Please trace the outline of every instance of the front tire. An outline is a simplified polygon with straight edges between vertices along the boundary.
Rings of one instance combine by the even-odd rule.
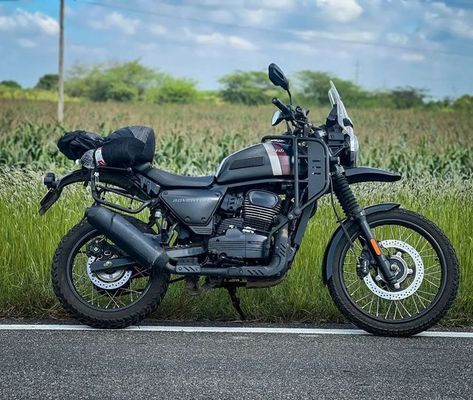
[[[100,233],[84,219],[70,230],[62,240],[56,251],[52,265],[52,283],[55,294],[64,308],[71,316],[92,327],[109,329],[122,328],[139,323],[153,312],[161,302],[167,290],[169,282],[169,273],[155,269],[143,273],[139,266],[133,267],[133,273],[125,269],[119,274],[103,274],[102,280],[95,274],[88,272],[88,262],[91,258],[90,254],[85,254],[88,246],[101,237]],[[143,231],[150,230],[144,223],[134,218],[125,217]],[[142,288],[133,287],[133,281],[146,286]],[[76,260],[81,254],[83,259],[80,266]],[[107,251],[113,250],[113,244],[109,244]]]
[[[394,268],[399,270],[399,279],[401,287],[397,290],[390,288],[383,280],[379,271],[371,264],[368,275],[361,274],[359,264],[368,253],[355,223],[351,225],[348,233],[354,245],[352,249],[345,235],[336,248],[333,274],[328,283],[330,293],[336,305],[346,318],[361,328],[376,335],[393,336],[410,336],[426,330],[438,322],[446,313],[455,299],[458,287],[459,275],[458,261],[451,243],[437,226],[420,215],[410,211],[396,209],[367,216],[367,220],[377,239],[380,243]]]

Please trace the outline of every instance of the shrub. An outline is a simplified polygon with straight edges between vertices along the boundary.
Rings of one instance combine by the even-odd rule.
[[[221,94],[223,100],[232,103],[238,103],[248,105],[268,104],[271,102],[271,98],[277,94],[277,91],[269,80],[266,72],[260,71],[237,71],[227,75],[219,80],[223,87]]]
[[[164,103],[191,103],[196,101],[198,97],[198,93],[195,82],[190,80],[170,78],[167,78],[162,84],[157,87],[149,89],[146,94],[145,99],[151,102],[159,104]]]

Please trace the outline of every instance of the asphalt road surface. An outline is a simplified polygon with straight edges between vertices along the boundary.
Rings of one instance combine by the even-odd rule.
[[[0,324],[0,399],[7,399],[233,399],[363,399],[367,398],[388,399],[409,398],[464,399],[473,398],[473,337],[416,337],[405,339],[375,337],[354,332],[348,335],[317,333],[310,331],[286,333],[216,332],[169,332],[142,330],[120,331],[76,330],[33,330],[3,329]]]

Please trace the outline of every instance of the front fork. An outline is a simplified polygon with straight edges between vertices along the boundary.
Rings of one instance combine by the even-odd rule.
[[[397,280],[395,272],[391,271],[390,263],[383,253],[367,221],[364,209],[360,207],[350,187],[347,179],[342,168],[338,166],[332,174],[332,186],[335,194],[343,210],[348,218],[353,218],[357,223],[368,248],[373,258],[377,263],[385,281],[390,285],[394,286]]]

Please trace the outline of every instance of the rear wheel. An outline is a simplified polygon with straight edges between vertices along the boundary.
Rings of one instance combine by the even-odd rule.
[[[394,336],[409,336],[427,329],[439,321],[449,309],[456,295],[458,284],[458,261],[450,242],[436,225],[416,213],[400,209],[374,214],[367,217],[370,226],[397,277],[398,288],[391,287],[383,280],[382,275],[372,260],[360,234],[354,225],[349,232],[353,245],[352,247],[346,237],[337,245],[333,274],[328,284],[331,296],[343,314],[358,326],[374,334]],[[369,271],[363,271],[362,264],[369,265]]]
[[[104,260],[122,256],[121,251],[90,225],[87,221],[83,221],[71,229],[61,242],[54,256],[52,268],[52,280],[54,292],[63,306],[72,316],[89,325],[100,328],[122,328],[139,322],[151,314],[158,306],[166,293],[169,281],[169,276],[167,272],[155,269],[147,270],[138,264],[108,273],[91,273],[90,268],[91,263],[98,259]],[[134,218],[126,218],[143,231],[149,230],[146,224]]]

